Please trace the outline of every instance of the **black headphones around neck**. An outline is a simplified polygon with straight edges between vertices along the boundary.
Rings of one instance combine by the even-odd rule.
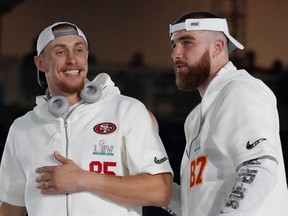
[[[48,88],[46,92],[46,97],[48,100],[47,104],[49,112],[55,117],[58,118],[62,116],[68,111],[69,107],[69,103],[67,98],[63,96],[54,96],[50,98],[49,99],[50,95]],[[80,94],[81,99],[86,103],[92,103],[96,102],[101,98],[102,94],[102,90],[100,86],[96,83],[94,82],[88,82],[81,91]]]

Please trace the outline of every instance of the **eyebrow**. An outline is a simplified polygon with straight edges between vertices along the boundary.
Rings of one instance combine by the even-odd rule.
[[[77,42],[73,45],[74,47],[77,46],[82,45],[86,47],[87,49],[87,46],[84,42],[80,41],[78,42]],[[64,44],[58,43],[60,44],[56,44],[51,48],[55,48],[59,47],[63,48],[68,47]]]
[[[174,44],[176,40],[177,41],[192,40],[196,40],[196,38],[190,35],[185,35],[183,36],[182,36],[178,38],[174,39],[170,41],[170,45]]]

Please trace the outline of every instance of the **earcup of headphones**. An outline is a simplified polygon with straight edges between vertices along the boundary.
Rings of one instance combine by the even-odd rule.
[[[102,90],[100,86],[97,83],[93,82],[87,82],[84,87],[80,93],[80,96],[83,101],[87,103],[93,103],[97,101],[101,98],[102,94]]]
[[[62,96],[53,96],[48,100],[47,104],[49,112],[55,117],[58,118],[64,115],[69,109],[69,103],[66,97]],[[87,103],[93,103],[97,101],[101,98],[102,94],[102,90],[100,86],[97,83],[93,82],[87,82],[84,87],[80,93],[80,96],[83,101]],[[47,98],[49,98],[49,91],[47,88],[46,97]]]
[[[48,109],[50,113],[51,114],[55,117],[58,118],[62,116],[68,111],[69,107],[69,103],[66,97],[62,96],[55,96],[51,98],[50,98],[47,103]]]

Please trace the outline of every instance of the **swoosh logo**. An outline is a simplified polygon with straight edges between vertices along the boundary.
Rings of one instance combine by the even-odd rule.
[[[168,157],[164,157],[161,159],[157,159],[157,156],[156,158],[155,156],[154,161],[156,164],[161,164],[167,160],[168,160]]]
[[[268,140],[265,138],[262,138],[258,139],[258,140],[251,144],[250,145],[250,141],[247,142],[246,147],[249,151],[250,150],[257,146],[257,145],[263,141]]]

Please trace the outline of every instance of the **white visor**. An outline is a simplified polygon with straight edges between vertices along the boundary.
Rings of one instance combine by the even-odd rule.
[[[185,22],[174,24],[175,25],[170,24],[169,29],[169,33],[171,37],[173,33],[177,31],[184,30],[188,31],[195,30],[201,30],[218,31],[223,32],[225,35],[229,40],[228,47],[228,51],[230,52],[235,49],[238,48],[243,50],[244,46],[231,36],[229,33],[228,27],[226,19],[216,18],[202,18],[200,19],[186,19]]]

